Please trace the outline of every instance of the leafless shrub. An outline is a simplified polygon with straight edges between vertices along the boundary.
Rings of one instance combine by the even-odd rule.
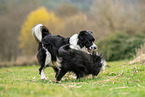
[[[86,26],[90,24],[87,23],[89,23],[88,18],[85,14],[81,13],[74,15],[70,17],[64,19],[65,25],[63,33],[64,32],[63,34],[66,36],[70,36],[74,34],[79,32],[81,30],[89,28]]]
[[[120,0],[95,0],[95,1],[90,9],[91,11],[91,13],[87,15],[83,13],[77,13],[74,15],[67,17],[66,16],[64,20],[66,24],[66,25],[62,34],[68,36],[78,32],[81,30],[85,29],[88,30],[92,30],[94,33],[96,38],[99,39],[105,37],[110,34],[117,31],[127,32],[128,33],[131,35],[136,33],[145,31],[144,29],[145,23],[145,18],[144,20],[145,15],[141,13],[141,10],[143,10],[143,7],[139,7],[140,3],[133,3],[128,1],[124,2]]]
[[[18,47],[18,42],[17,38],[19,34],[21,27],[21,25],[24,20],[29,12],[37,6],[37,4],[34,4],[35,2],[35,0],[34,1],[27,0],[19,2],[19,0],[15,0],[11,1],[7,0],[7,1],[4,2],[6,3],[2,3],[0,0],[0,6],[1,6],[0,8],[4,10],[0,11],[0,61],[15,61],[17,57],[20,53],[20,49]],[[33,4],[32,3],[33,1]]]
[[[94,17],[96,22],[96,26],[100,27],[99,28],[99,31],[102,31],[102,33],[108,33],[108,34],[112,32],[119,31],[117,30],[121,31],[130,32],[128,33],[133,34],[137,32],[144,31],[143,25],[144,27],[145,25],[145,21],[142,14],[140,12],[140,8],[139,4],[134,3],[133,5],[131,2],[129,2],[127,3],[120,0],[96,0],[94,3],[93,7],[91,9],[93,16]]]
[[[56,15],[62,17],[62,18],[71,16],[78,13],[79,11],[79,9],[73,5],[72,5],[68,3],[62,3],[61,5],[60,3],[60,7],[59,5],[55,10]]]

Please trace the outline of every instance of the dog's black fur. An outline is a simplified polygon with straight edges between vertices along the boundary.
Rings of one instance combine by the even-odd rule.
[[[64,45],[66,46],[62,46],[59,50],[59,58],[61,58],[61,65],[60,69],[56,75],[56,80],[59,81],[60,81],[63,76],[68,72],[70,71],[74,72],[77,76],[77,78],[80,78],[86,76],[84,75],[92,74],[93,76],[97,76],[101,70],[102,67],[106,65],[105,60],[104,60],[102,55],[101,54],[97,54],[94,52],[93,51],[92,55],[82,51],[73,49],[72,48],[71,50],[69,45]]]
[[[51,35],[50,33],[42,39],[42,42],[39,42],[39,51],[37,55],[38,60],[41,65],[40,69],[39,70],[39,74],[41,74],[41,70],[44,68],[46,59],[46,51],[44,50],[45,49],[43,48],[44,46],[46,50],[47,49],[50,54],[51,54],[51,58],[52,62],[56,62],[57,60],[57,56],[59,56],[58,51],[59,48],[64,45],[69,44],[69,39],[71,38],[65,38],[59,35]],[[89,49],[89,48],[95,40],[93,36],[88,34],[88,32],[86,31],[81,31],[78,37],[79,38],[78,43],[79,44],[81,48],[85,47]],[[56,73],[58,70],[58,68],[56,66],[52,66]],[[50,66],[49,64],[46,66]],[[42,43],[43,45],[43,47],[42,48]]]
[[[93,35],[91,31],[80,31],[79,35],[76,34],[71,37],[67,38],[65,38],[59,35],[52,35],[47,28],[43,25],[43,26],[37,28],[42,28],[40,29],[41,31],[42,38],[41,40],[37,39],[36,35],[34,35],[36,40],[39,42],[37,58],[41,66],[39,69],[39,73],[41,76],[41,73],[45,67],[49,66],[54,67],[52,68],[56,71],[54,72],[58,72],[59,68],[60,67],[61,67],[61,64],[59,64],[60,66],[57,66],[58,60],[57,60],[59,55],[58,50],[61,46],[68,44],[74,45],[70,48],[72,48],[80,50],[83,48],[87,48],[88,50],[88,51],[92,49],[96,49],[96,47],[98,46],[94,45],[95,37],[94,39]],[[33,32],[35,31],[35,27],[33,30],[34,30]],[[47,54],[50,53],[50,55]],[[49,59],[47,58],[48,56],[49,58]],[[35,34],[34,32],[33,34]],[[77,36],[77,37],[75,36],[77,35]],[[73,40],[72,38],[73,36]]]
[[[47,53],[46,55],[47,50],[51,55],[51,60],[52,62],[56,62],[57,60],[58,53],[58,49],[63,45],[67,44],[69,43],[68,39],[69,41],[69,38],[64,38],[58,35],[50,35],[52,34],[48,35],[42,40],[43,41],[38,44],[42,46],[40,46],[39,47],[37,57],[38,60],[41,66],[39,69],[39,73],[41,76],[41,70],[44,69],[46,64],[45,64]],[[58,66],[57,68],[54,64],[53,66],[49,64],[47,64],[48,68],[50,65],[54,70],[56,73],[58,70]],[[42,43],[43,44],[43,48],[42,45]]]
[[[58,49],[62,46],[68,44],[70,44],[70,36],[69,38],[65,38],[59,35],[51,35],[49,32],[49,34],[45,36],[42,40],[42,43],[45,48],[50,48],[48,49],[51,54],[52,58],[52,61],[56,61],[56,57],[58,52]],[[81,48],[86,47],[87,49],[91,49],[89,48],[93,45],[92,44],[95,40],[95,39],[92,34],[92,32],[85,31],[81,31],[78,36],[78,40],[77,45],[81,46],[79,47]],[[96,49],[96,47],[92,48],[95,49]],[[50,47],[51,46],[53,47]]]
[[[58,35],[50,35],[52,34],[48,35],[44,38],[43,37],[42,43],[45,48],[50,52],[52,61],[57,61],[58,51],[59,48],[64,45],[69,44],[69,38],[63,38],[62,36]]]

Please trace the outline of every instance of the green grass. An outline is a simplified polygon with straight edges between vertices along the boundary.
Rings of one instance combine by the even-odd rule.
[[[77,80],[70,76],[72,74],[68,74],[64,77],[63,78],[61,83],[55,83],[54,75],[55,75],[52,69],[50,68],[46,68],[45,71],[44,71],[48,79],[49,80],[41,80],[38,71],[39,66],[35,66],[17,67],[4,68],[0,68],[0,97],[124,97],[145,97],[145,65],[139,64],[135,64],[129,65],[127,61],[120,61],[116,62],[107,62],[110,67],[106,67],[105,71],[101,72],[98,76],[97,78],[92,79],[91,75],[87,77],[79,80]]]

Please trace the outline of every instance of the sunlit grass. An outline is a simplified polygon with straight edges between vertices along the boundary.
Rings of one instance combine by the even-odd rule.
[[[53,70],[50,68],[46,68],[45,71],[44,71],[48,80],[42,80],[40,79],[40,75],[38,73],[39,66],[34,66],[18,67],[4,68],[0,68],[0,97],[27,97],[25,96],[34,97],[47,97],[49,96],[58,97],[107,97],[111,96],[112,97],[123,97],[121,96],[128,97],[145,97],[145,65],[139,64],[134,64],[130,65],[129,66],[128,61],[120,61],[116,62],[107,62],[110,67],[106,67],[106,69],[99,74],[98,77],[93,79],[91,75],[85,78],[77,80],[73,77],[70,73],[63,77],[62,82],[60,83],[55,83],[55,79],[54,78],[55,74]]]

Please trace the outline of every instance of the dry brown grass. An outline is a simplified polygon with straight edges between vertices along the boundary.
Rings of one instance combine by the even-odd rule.
[[[9,61],[5,62],[0,62],[0,67],[6,67],[19,66],[25,66],[34,65],[38,65],[38,62],[36,56],[19,56],[15,62],[14,61],[12,62],[7,62]]]
[[[136,49],[136,56],[135,56],[133,61],[130,62],[130,64],[137,63],[145,64],[145,42],[143,45],[142,44],[140,49]]]
[[[19,56],[16,61],[16,64],[25,64],[23,63],[28,64],[36,64],[37,63],[37,59],[36,56]]]

